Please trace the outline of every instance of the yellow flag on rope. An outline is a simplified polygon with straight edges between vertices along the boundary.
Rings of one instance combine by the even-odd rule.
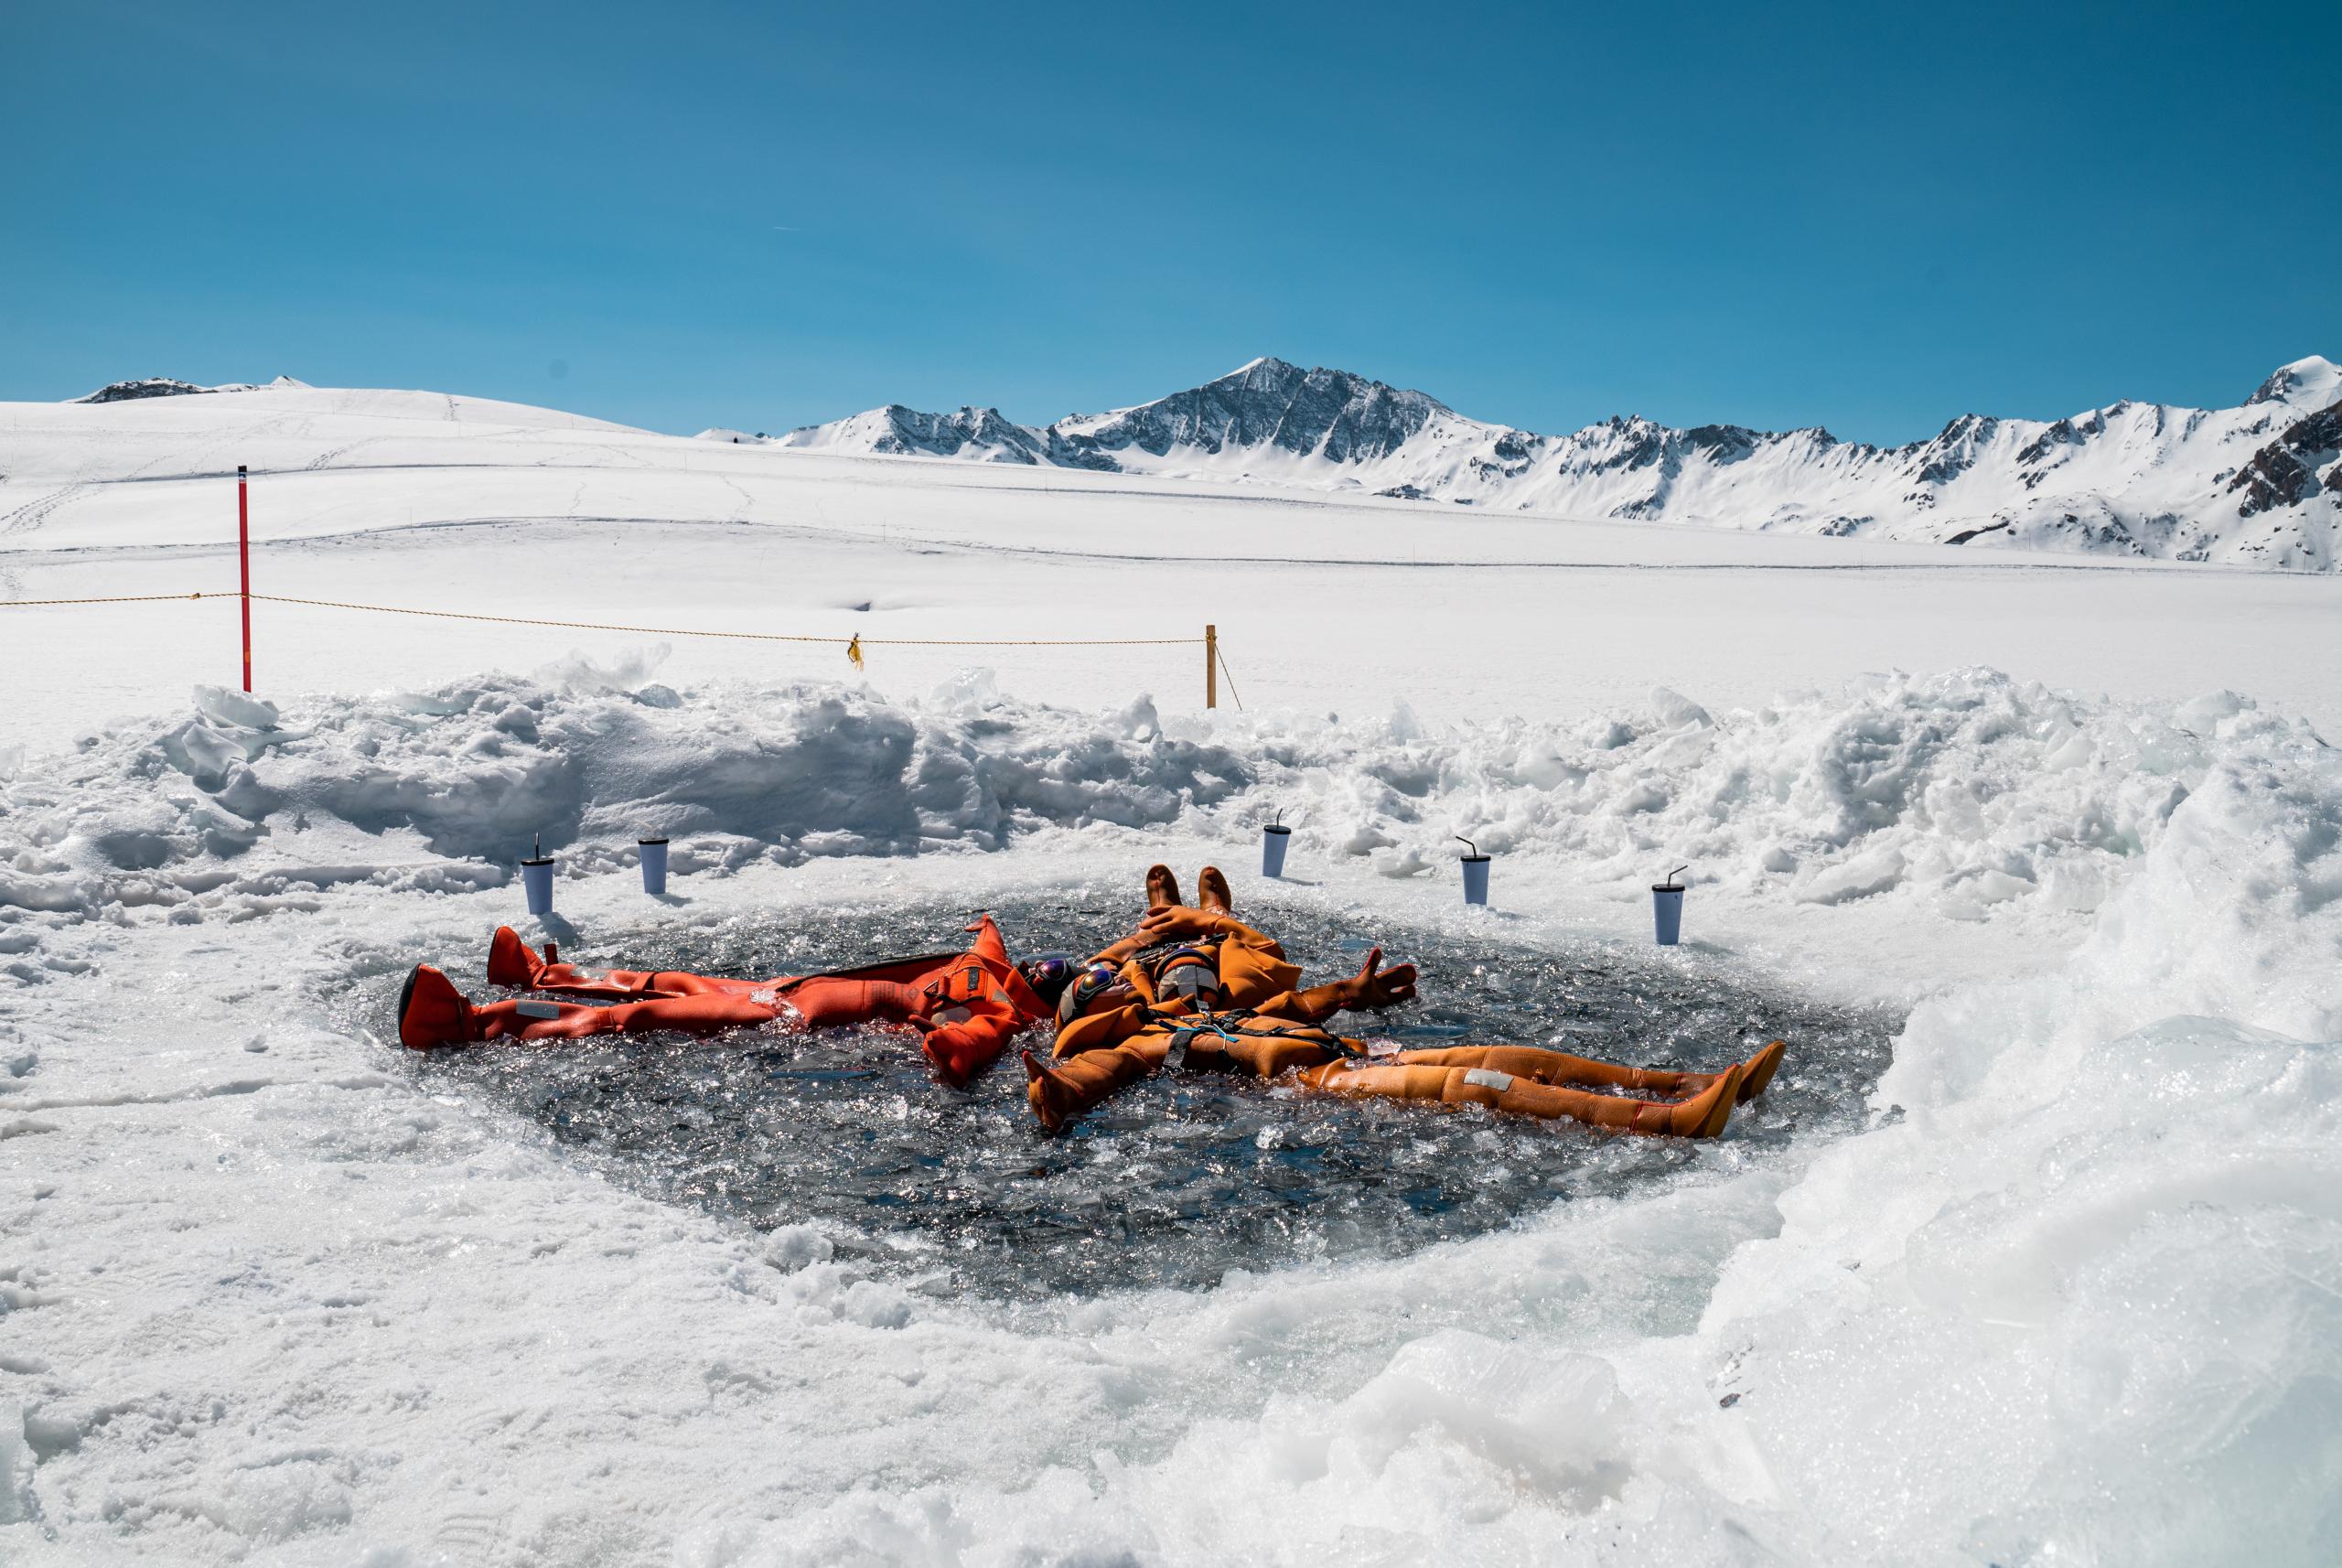
[[[857,633],[850,639],[846,650],[846,656],[858,671],[864,670],[864,659],[859,644],[859,638]]]

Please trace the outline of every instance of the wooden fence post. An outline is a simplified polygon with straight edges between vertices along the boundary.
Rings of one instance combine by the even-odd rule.
[[[1208,624],[1205,629],[1206,666],[1206,705],[1208,709],[1216,708],[1217,675],[1217,635],[1216,625]]]

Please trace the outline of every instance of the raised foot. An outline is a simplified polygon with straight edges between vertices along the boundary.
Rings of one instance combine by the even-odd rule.
[[[1638,1108],[1629,1126],[1636,1133],[1709,1139],[1721,1134],[1735,1107],[1744,1078],[1743,1069],[1736,1064],[1721,1075],[1706,1089],[1692,1099],[1670,1104],[1650,1104]]]
[[[1149,868],[1145,876],[1145,886],[1150,908],[1181,904],[1176,877],[1166,865],[1157,864]]]
[[[416,1050],[475,1040],[471,1004],[442,972],[428,965],[417,965],[403,987],[398,1004],[398,1027],[402,1044]]]
[[[531,988],[543,968],[537,956],[509,926],[499,926],[491,939],[488,964],[488,978],[490,983],[510,988]]]
[[[1785,1042],[1774,1039],[1743,1065],[1744,1077],[1738,1094],[1739,1103],[1746,1103],[1765,1092],[1786,1055]]]
[[[1028,1100],[1046,1133],[1058,1133],[1080,1109],[1080,1097],[1076,1090],[1029,1049],[1022,1052],[1022,1060],[1028,1078]]]
[[[1207,910],[1232,911],[1232,899],[1228,880],[1217,866],[1207,865],[1198,875],[1198,896],[1201,908]]]
[[[1707,1092],[1685,1106],[1687,1112],[1705,1101],[1709,1102],[1695,1126],[1684,1128],[1684,1135],[1698,1138],[1714,1138],[1722,1133],[1738,1100],[1745,1077],[1744,1069],[1735,1064]]]

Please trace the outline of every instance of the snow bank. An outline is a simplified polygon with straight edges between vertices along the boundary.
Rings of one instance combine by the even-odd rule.
[[[678,875],[828,856],[994,849],[1037,827],[1166,826],[1245,842],[1273,810],[1295,827],[1295,852],[1413,876],[1450,859],[1459,832],[1491,853],[1563,858],[1578,881],[1630,891],[1681,861],[1703,881],[1751,899],[1827,905],[1882,897],[1971,922],[2015,911],[2071,930],[2164,835],[2176,809],[2228,760],[2321,747],[2308,728],[2226,693],[2179,706],[2089,702],[1981,671],[1921,679],[1893,676],[1716,717],[1673,692],[1575,727],[1512,720],[1430,727],[1403,708],[1370,722],[1298,716],[1163,721],[1146,700],[1106,714],[1006,701],[979,671],[921,701],[829,685],[677,691],[650,682],[656,654],[612,670],[574,661],[528,679],[489,675],[423,693],[318,699],[291,711],[206,687],[184,719],[93,732],[70,755],[19,764],[0,780],[0,908],[73,914],[168,905],[182,920],[254,912],[253,897],[353,881],[458,889],[497,883],[538,838],[576,875],[619,865],[644,832],[668,834]]]
[[[76,752],[30,767],[0,787],[0,907],[80,916],[163,905],[185,920],[266,911],[253,901],[296,885],[320,888],[351,881],[455,890],[499,883],[534,841],[562,853],[571,875],[607,869],[652,830],[671,836],[675,874],[732,870],[756,859],[792,865],[816,855],[899,855],[946,848],[998,849],[1017,830],[1044,824],[1155,826],[1224,801],[1248,782],[1249,767],[1226,746],[1168,737],[1144,699],[1115,716],[965,702],[900,704],[833,686],[681,694],[640,681],[643,669],[608,672],[580,664],[535,681],[493,675],[422,693],[324,699],[294,713],[218,688],[199,688],[191,715],[174,723],[131,725],[83,736]]]
[[[2177,705],[2090,702],[1971,671],[1714,714],[1669,693],[1585,726],[1228,716],[1213,725],[1016,703],[975,677],[918,702],[828,686],[667,690],[643,663],[275,708],[211,691],[174,722],[113,726],[0,781],[0,973],[27,987],[88,965],[51,934],[94,925],[124,965],[182,977],[174,992],[50,984],[6,1031],[7,1142],[38,1244],[0,1256],[0,1304],[32,1325],[0,1412],[0,1525],[196,1558],[400,1560],[460,1485],[543,1561],[564,1541],[623,1530],[628,1558],[729,1567],[834,1561],[2333,1562],[2342,1546],[2342,760],[2304,726],[2225,694]],[[1009,1311],[874,1278],[824,1232],[757,1240],[612,1192],[497,1123],[355,1071],[370,1047],[269,1015],[257,980],[322,940],[327,966],[430,900],[376,896],[339,934],[170,946],[194,925],[328,906],[347,883],[448,892],[496,880],[532,831],[575,867],[617,865],[639,828],[666,827],[704,897],[768,860],[977,854],[1052,829],[1051,852],[1126,863],[1166,830],[1242,844],[1280,807],[1309,854],[1364,865],[1442,856],[1450,830],[1634,894],[1663,858],[1694,858],[1720,895],[1799,931],[1855,902],[1923,940],[1950,918],[2057,935],[2068,958],[2024,981],[1947,989],[1913,1013],[1862,1133],[1764,1159],[1728,1139],[1681,1176],[1417,1255]],[[173,1006],[169,1083],[62,1032],[130,1028]],[[185,1301],[164,1345],[94,1312],[113,1290]],[[510,1437],[490,1364],[562,1390]],[[205,1227],[156,1239],[199,1168],[223,1196]],[[265,1045],[269,1071],[188,1077],[215,1035],[233,1061]],[[248,1279],[269,1280],[270,1332],[252,1337]],[[124,1133],[104,1106],[159,1119]]]
[[[948,1485],[861,1491],[772,1528],[702,1530],[682,1560],[727,1566],[820,1562],[861,1544],[881,1562],[1058,1560],[1078,1541],[1087,1560],[1751,1562],[2314,1563],[2342,1552],[2342,760],[2312,737],[2223,698],[2160,717],[2057,708],[2092,749],[2170,769],[2135,796],[2084,764],[2002,773],[1990,823],[2050,820],[2051,801],[2094,802],[2047,837],[2129,863],[2089,940],[2060,972],[2018,984],[1963,988],[1919,1009],[1875,1098],[1876,1123],[1771,1182],[1764,1172],[1555,1213],[1549,1227],[1325,1279],[1241,1282],[1153,1322],[1122,1322],[1093,1347],[1129,1378],[1145,1377],[1152,1335],[1229,1377],[1274,1384],[1256,1412],[1197,1420],[1159,1460],[1055,1466],[1010,1489]],[[1970,758],[2042,759],[2073,744],[2053,725],[2010,724],[2041,699],[1974,677],[1861,693],[1820,736],[1863,736],[1862,755],[1916,756],[1911,735],[1971,736]],[[1919,766],[1909,787],[1852,796],[1843,813],[1816,812],[1816,843],[1886,832],[1914,864],[1940,839],[1951,858],[1984,839],[1965,808],[1913,821],[1942,774]],[[1661,703],[1636,744],[1680,746],[1688,772],[1734,728]],[[1809,736],[1806,770],[1735,800],[1843,789],[1846,746]],[[1730,749],[1755,766],[1770,724],[1751,717]],[[1323,1376],[1278,1379],[1289,1358]]]

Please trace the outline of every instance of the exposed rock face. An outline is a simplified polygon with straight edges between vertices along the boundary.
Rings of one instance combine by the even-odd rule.
[[[157,397],[211,393],[215,389],[165,377],[150,377],[111,383],[72,402],[86,403],[102,403]]]
[[[1566,435],[1547,435],[1466,418],[1430,396],[1342,371],[1262,358],[1209,383],[1134,407],[1021,427],[989,408],[931,415],[896,406],[790,433],[780,444],[817,449],[895,453],[1361,491],[1374,496],[1596,518],[2332,569],[2342,518],[2331,410],[2342,397],[2342,368],[2314,356],[2278,370],[2240,407],[2207,411],[2126,400],[2050,422],[1962,414],[1930,439],[1891,448],[1840,441],[1821,428],[1771,433],[1723,424],[1680,429],[1638,417],[1615,417]]]
[[[1183,447],[1215,455],[1231,447],[1273,449],[1341,463],[1370,460],[1397,451],[1436,413],[1449,412],[1431,398],[1336,370],[1305,370],[1280,360],[1262,359],[1212,382],[1139,407],[1100,416],[1074,416],[1048,427],[1070,452],[1109,454],[1135,448],[1159,457]]]
[[[2330,485],[2336,476],[2330,471],[2324,485],[2317,477],[2317,469],[2342,453],[2342,401],[2288,426],[2279,437],[2260,449],[2229,483],[2229,489],[2243,493],[2238,514],[2245,519],[2275,508],[2294,506]]]
[[[869,450],[889,454],[958,456],[972,449],[988,460],[1036,464],[1041,462],[1040,446],[1028,430],[1007,420],[995,409],[964,407],[953,413],[926,413],[897,404],[884,410],[889,431],[872,442]]]
[[[281,374],[267,384],[242,382],[206,386],[166,377],[153,377],[115,381],[81,398],[67,401],[77,403],[103,403],[171,396],[234,392],[280,389],[305,389],[308,384]]]

